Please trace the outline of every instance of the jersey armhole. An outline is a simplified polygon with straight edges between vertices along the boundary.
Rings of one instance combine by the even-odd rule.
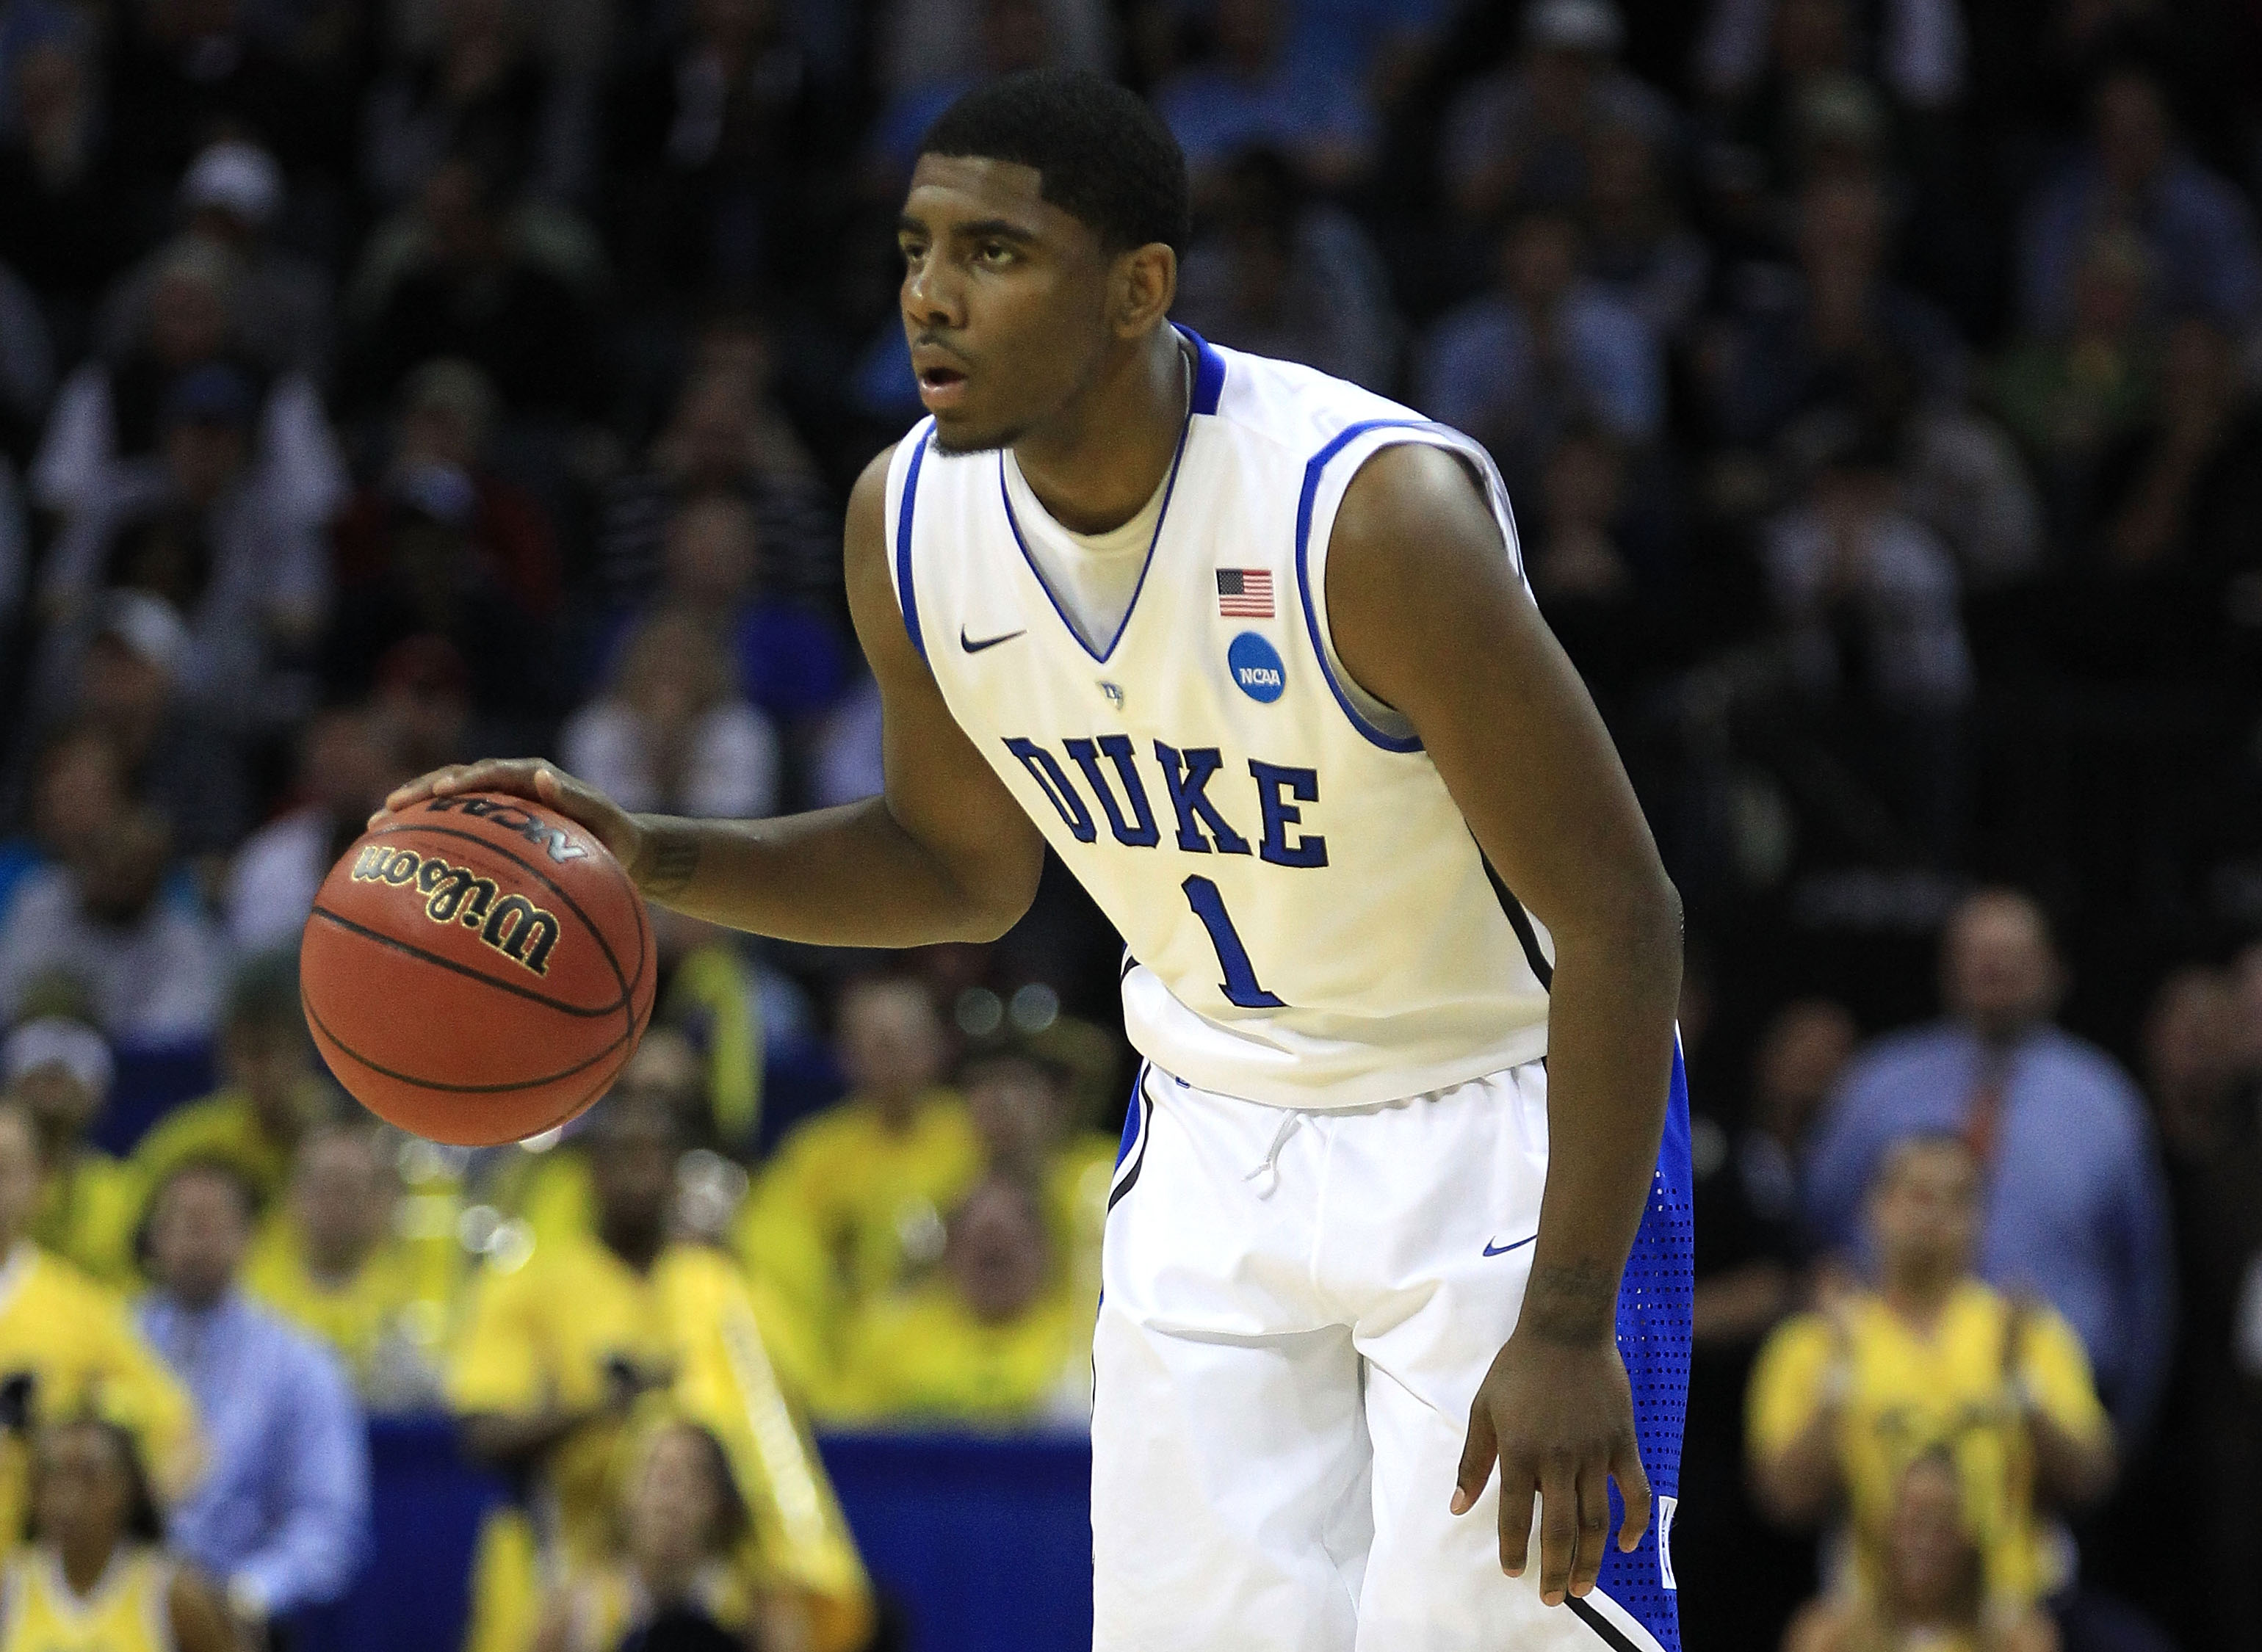
[[[910,642],[924,663],[928,658],[919,620],[913,558],[913,529],[919,473],[930,443],[933,419],[922,420],[897,445],[890,457],[886,486],[883,525],[890,575]]]
[[[1410,421],[1376,421],[1350,427],[1309,462],[1299,516],[1296,567],[1307,628],[1334,693],[1355,729],[1373,744],[1401,753],[1421,750],[1421,742],[1408,719],[1356,682],[1344,664],[1333,638],[1326,596],[1326,566],[1335,519],[1352,479],[1369,459],[1387,448],[1410,442],[1438,447],[1461,460],[1482,491],[1501,530],[1512,571],[1521,583],[1524,577],[1515,523],[1503,482],[1489,454],[1470,437],[1441,424]]]

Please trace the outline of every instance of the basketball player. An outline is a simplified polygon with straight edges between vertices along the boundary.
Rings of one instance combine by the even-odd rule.
[[[1167,320],[1189,221],[1184,158],[1145,104],[1094,77],[1038,71],[969,92],[928,134],[900,219],[903,317],[927,419],[864,471],[848,506],[845,570],[854,623],[884,700],[885,795],[790,819],[732,824],[631,815],[547,764],[493,761],[436,772],[389,799],[397,812],[435,793],[503,789],[566,812],[606,842],[651,899],[727,925],[811,943],[884,948],[996,937],[1029,907],[1048,843],[1121,931],[1126,1028],[1145,1058],[1113,1190],[1094,1352],[1095,1645],[1104,1652],[1478,1652],[1677,1648],[1668,1520],[1687,1368],[1687,1134],[1673,1020],[1679,973],[1679,906],[1604,729],[1529,596],[1499,476],[1473,440],[1315,370],[1216,348]]]

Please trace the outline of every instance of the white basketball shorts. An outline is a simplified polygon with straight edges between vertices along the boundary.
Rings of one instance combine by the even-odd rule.
[[[1669,1543],[1688,1372],[1690,1238],[1686,1088],[1676,1056],[1665,1147],[1620,1300],[1617,1333],[1633,1388],[1644,1463],[1657,1498],[1648,1534],[1632,1555],[1611,1547],[1595,1592],[1552,1609],[1539,1599],[1537,1525],[1525,1576],[1510,1579],[1497,1562],[1497,1472],[1477,1506],[1459,1518],[1447,1512],[1474,1391],[1517,1321],[1548,1162],[1545,1063],[1533,1063],[1430,1095],[1354,1110],[1298,1112],[1203,1091],[1150,1067],[1142,1070],[1111,1194],[1094,1359],[1095,1652],[1680,1652]]]

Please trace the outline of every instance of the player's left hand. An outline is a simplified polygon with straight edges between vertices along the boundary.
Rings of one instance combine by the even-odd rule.
[[[1594,1588],[1608,1542],[1608,1480],[1616,1477],[1625,1509],[1617,1546],[1629,1553],[1639,1545],[1650,1518],[1651,1493],[1636,1438],[1629,1380],[1612,1335],[1596,1342],[1562,1342],[1521,1329],[1500,1351],[1475,1396],[1451,1507],[1457,1517],[1475,1505],[1497,1461],[1502,1472],[1498,1548],[1502,1569],[1510,1576],[1522,1577],[1527,1563],[1536,1490],[1540,1509],[1539,1588],[1550,1606]]]

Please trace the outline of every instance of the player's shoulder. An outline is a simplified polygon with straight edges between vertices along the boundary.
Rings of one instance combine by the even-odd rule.
[[[1431,422],[1416,410],[1361,386],[1303,364],[1227,348],[1201,341],[1202,368],[1196,391],[1196,412],[1211,414],[1219,427],[1255,449],[1269,449],[1301,468],[1350,435],[1379,426],[1427,426]]]
[[[846,513],[847,535],[853,542],[861,527],[868,536],[874,535],[884,521],[892,478],[915,448],[925,442],[932,426],[931,419],[923,419],[900,439],[876,451],[861,470],[850,490]]]

